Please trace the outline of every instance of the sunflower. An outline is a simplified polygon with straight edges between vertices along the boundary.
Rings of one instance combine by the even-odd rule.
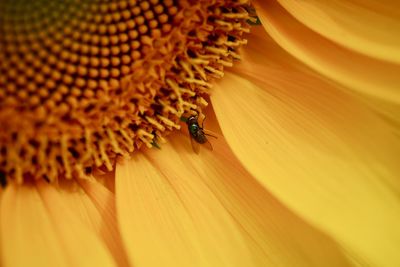
[[[398,140],[399,110],[400,17],[394,1],[304,1],[286,0],[253,2],[258,18],[247,1],[62,1],[20,1],[1,1],[0,8],[0,142],[0,176],[4,188],[0,190],[0,259],[3,266],[398,266],[400,239],[399,165],[400,145]],[[213,148],[202,144],[198,154],[193,151],[185,119],[194,117],[218,138],[207,137]]]

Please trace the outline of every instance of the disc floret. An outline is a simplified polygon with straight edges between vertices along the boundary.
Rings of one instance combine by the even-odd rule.
[[[242,35],[249,31],[246,22],[248,15],[245,6],[247,1],[160,1],[156,0],[140,1],[26,1],[2,1],[0,11],[0,123],[2,127],[0,134],[0,170],[9,179],[14,179],[21,183],[26,177],[41,178],[51,181],[60,178],[85,177],[95,168],[112,171],[117,157],[127,155],[142,146],[152,147],[156,139],[161,140],[171,131],[180,128],[179,119],[184,114],[200,113],[207,104],[206,99],[214,80],[223,77],[224,67],[232,66],[233,61],[240,58],[237,49],[246,42]]]

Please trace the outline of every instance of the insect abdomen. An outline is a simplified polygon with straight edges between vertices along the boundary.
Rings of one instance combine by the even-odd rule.
[[[207,139],[203,131],[199,131],[194,138],[198,143],[203,144],[207,142]]]

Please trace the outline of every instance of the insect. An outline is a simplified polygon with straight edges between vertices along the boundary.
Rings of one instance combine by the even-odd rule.
[[[192,147],[195,153],[198,154],[200,150],[200,144],[201,144],[205,145],[208,149],[212,151],[213,149],[211,144],[208,140],[206,136],[210,136],[216,138],[218,138],[214,135],[210,133],[212,132],[203,129],[203,123],[201,127],[198,122],[198,117],[197,115],[188,117],[185,121],[188,127]]]

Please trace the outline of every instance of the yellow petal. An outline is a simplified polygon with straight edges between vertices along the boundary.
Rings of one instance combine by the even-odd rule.
[[[353,1],[339,0],[334,1],[322,0],[308,0],[304,1],[292,0],[279,0],[278,2],[294,17],[311,29],[325,37],[356,52],[385,61],[400,64],[400,2],[395,0],[385,0],[381,1],[369,0],[357,0]]]
[[[286,50],[312,68],[331,79],[336,81],[354,90],[398,104],[400,104],[400,92],[399,88],[400,80],[400,65],[376,59],[360,54],[336,44],[310,29],[290,15],[284,8],[274,1],[258,1],[258,13],[265,28],[272,37]]]
[[[67,210],[62,208],[62,204],[59,200],[56,192],[54,188],[46,184],[39,184],[40,195],[35,186],[29,185],[20,186],[10,183],[2,194],[0,214],[0,237],[2,252],[2,266],[114,266],[111,258],[95,235],[81,224],[74,215]]]
[[[161,151],[156,150],[146,151],[146,156],[134,159],[133,163],[128,162],[117,168],[117,197],[123,235],[133,263],[138,266],[169,266],[168,264],[175,266],[187,265],[192,266],[272,266],[349,266],[339,247],[326,236],[309,226],[283,206],[257,183],[240,165],[228,148],[222,136],[215,140],[211,140],[215,150],[211,152],[202,148],[199,156],[192,151],[188,135],[173,135],[170,144],[163,145]],[[207,130],[213,123],[212,116],[208,116],[206,122]],[[236,223],[232,227],[232,222],[225,217],[227,212],[231,215]],[[253,264],[246,262],[247,253],[251,253]],[[203,259],[195,255],[201,251],[203,255]],[[218,129],[210,128],[215,133]],[[240,237],[232,238],[240,233]],[[126,180],[122,186],[122,179]],[[182,205],[185,209],[178,208]]]
[[[170,145],[162,146],[162,151],[158,151],[155,161],[140,153],[136,153],[131,160],[117,166],[116,173],[116,192],[118,213],[122,236],[129,256],[133,265],[140,266],[252,266],[250,254],[246,246],[238,228],[231,217],[211,191],[204,183],[199,176],[180,156]]]
[[[370,97],[363,95],[356,95],[363,101],[384,120],[393,128],[393,132],[398,136],[400,137],[400,105],[397,105],[397,104],[372,97]]]
[[[54,231],[63,247],[63,251],[67,257],[68,266],[115,266],[114,260],[103,243],[93,230],[86,226],[77,215],[75,210],[73,211],[69,209],[69,203],[66,203],[67,199],[65,198],[51,185],[46,184],[45,182],[39,181],[37,185],[38,190],[49,215]],[[74,194],[73,190],[70,194]],[[28,234],[26,238],[30,238]]]
[[[299,69],[311,75],[316,75],[311,73],[304,64],[293,58],[288,59],[287,53],[283,50],[278,48],[264,30],[260,27],[253,27],[252,30],[247,47],[243,52],[243,59],[240,64],[236,64],[232,70],[236,73],[244,74],[250,77],[254,80],[263,80],[263,82],[268,82],[277,72],[278,76],[282,68],[289,72],[294,68]],[[366,104],[389,123],[398,136],[400,136],[400,105],[397,104],[390,100],[388,101],[361,93],[355,93],[351,92],[353,96],[359,99]],[[267,70],[270,74],[269,76],[265,76],[263,66],[268,65],[272,66]]]
[[[60,197],[64,198],[64,201],[74,212],[88,228],[93,230],[104,242],[118,264],[118,266],[128,266],[128,263],[122,243],[116,219],[115,202],[115,197],[109,190],[95,180],[86,180],[78,179],[77,181],[83,190],[74,182],[66,189],[67,185],[67,181],[60,181],[63,185],[62,190],[59,190]]]
[[[53,223],[35,187],[31,186],[16,186],[13,184],[9,184],[2,194],[0,214],[0,238],[2,251],[1,266],[68,266],[67,255],[54,227]]]
[[[349,264],[342,252],[342,248],[324,234],[309,225],[293,213],[267,191],[245,170],[229,148],[223,137],[219,135],[217,140],[212,139],[213,151],[201,150],[200,156],[195,155],[190,149],[187,135],[171,137],[171,144],[184,160],[185,164],[202,177],[203,181],[212,191],[241,228],[246,243],[255,259],[256,266],[285,266],[289,267],[314,266],[348,266]],[[158,161],[159,154],[155,152],[148,156],[153,161]],[[211,127],[208,115],[206,123],[207,128]],[[214,128],[210,129],[215,132]]]
[[[400,266],[400,258],[396,248],[400,246],[400,229],[398,225],[400,210],[398,195],[400,191],[399,174],[400,145],[389,127],[354,98],[333,87],[304,67],[298,66],[298,62],[285,53],[270,41],[263,43],[263,52],[255,53],[251,48],[244,51],[242,65],[250,67],[244,75],[253,80],[253,83],[239,76],[227,73],[214,91],[211,99],[219,122],[223,132],[235,154],[250,172],[281,201],[308,221],[334,238],[352,255],[356,258],[377,266]],[[245,72],[243,68],[235,70]]]

